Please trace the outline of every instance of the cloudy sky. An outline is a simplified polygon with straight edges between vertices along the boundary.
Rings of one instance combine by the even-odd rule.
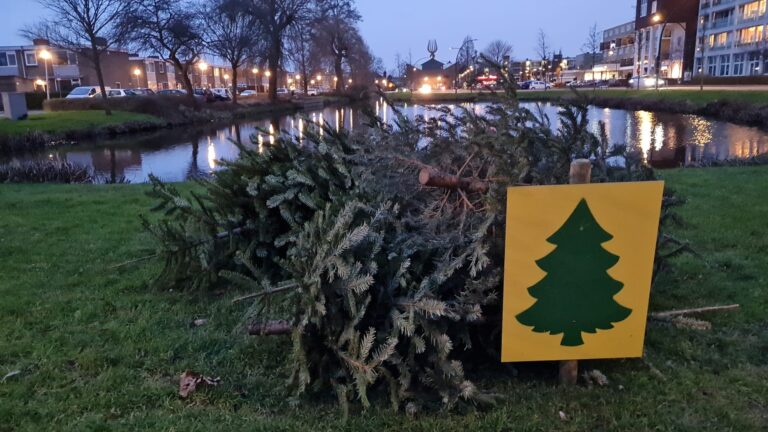
[[[562,49],[566,55],[574,55],[580,52],[590,26],[596,22],[601,29],[631,21],[634,17],[635,0],[554,0],[542,1],[520,0],[481,0],[477,1],[449,0],[357,0],[358,6],[364,18],[360,26],[364,36],[376,55],[382,58],[388,67],[392,67],[396,53],[406,56],[410,50],[414,61],[428,55],[426,48],[428,40],[436,39],[439,45],[438,58],[446,62],[456,56],[449,48],[459,46],[465,36],[469,35],[479,40],[475,43],[480,50],[492,39],[508,40],[514,47],[514,58],[534,57],[537,31],[541,27],[548,35],[552,49]],[[29,43],[18,36],[18,28],[35,20],[40,9],[34,0],[1,0],[4,26],[0,26],[0,46],[24,44]]]

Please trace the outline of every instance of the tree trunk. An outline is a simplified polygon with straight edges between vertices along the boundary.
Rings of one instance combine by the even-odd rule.
[[[269,80],[269,97],[270,101],[275,102],[277,99],[277,91],[279,68],[282,53],[281,50],[281,40],[279,32],[278,34],[273,34],[272,39],[272,45],[270,48],[268,62],[271,73]]]
[[[489,190],[489,184],[482,180],[474,178],[463,178],[456,175],[447,174],[430,167],[423,167],[419,174],[419,180],[420,184],[430,187],[435,187],[454,190],[459,189],[472,193],[479,193],[486,194]]]
[[[343,92],[344,86],[344,78],[342,62],[343,62],[343,57],[340,53],[335,56],[334,63],[335,75],[337,79],[336,84],[336,92],[340,94]]]
[[[171,60],[176,68],[180,73],[182,77],[182,82],[187,92],[188,98],[195,109],[199,108],[195,97],[194,90],[191,80],[189,76],[189,64],[182,64],[180,60],[176,56],[172,56]]]
[[[104,110],[106,116],[111,116],[112,112],[109,103],[100,60],[100,54],[99,50],[94,42],[92,40],[91,45],[91,50],[93,58],[93,63],[100,89],[102,98],[104,103]]]
[[[231,63],[232,71],[232,80],[231,84],[232,88],[232,100],[233,104],[237,104],[237,97],[238,97],[237,93],[238,75],[237,68],[239,65],[235,63],[233,63],[232,65]]]

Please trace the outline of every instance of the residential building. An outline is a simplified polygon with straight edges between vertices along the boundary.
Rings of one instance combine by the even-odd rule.
[[[172,63],[162,60],[157,56],[140,57],[134,54],[129,59],[129,67],[131,78],[129,87],[136,88],[148,88],[154,91],[177,88],[177,83],[175,69]]]
[[[768,16],[766,9],[766,0],[702,0],[700,5],[699,34],[697,45],[696,71],[705,75],[721,77],[765,75],[768,71],[768,62],[766,36],[768,28]]]
[[[635,28],[637,33],[635,49],[635,67],[637,75],[658,75],[664,78],[688,80],[693,75],[698,23],[699,0],[637,0]],[[724,2],[733,0],[710,0]]]
[[[70,89],[79,86],[95,86],[99,85],[96,71],[91,61],[79,51],[64,50],[50,46],[47,40],[37,39],[29,46],[0,46],[0,91],[20,92],[43,91],[47,82],[52,93],[66,94]],[[105,52],[101,57],[101,67],[105,86],[115,88],[129,88],[135,86],[136,78],[132,73],[137,67],[133,65],[130,54],[126,51],[115,49]],[[143,73],[145,82],[149,74]]]
[[[635,26],[635,20],[627,23],[604,30],[600,47],[600,61],[595,64],[592,68],[592,78],[598,80],[627,79],[634,75],[635,67],[635,39],[636,35]]]

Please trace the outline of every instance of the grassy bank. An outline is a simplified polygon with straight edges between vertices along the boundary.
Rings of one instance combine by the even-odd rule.
[[[366,414],[355,414],[344,424],[331,397],[291,405],[281,389],[286,377],[282,365],[290,347],[280,338],[251,339],[234,330],[245,306],[232,307],[229,296],[207,300],[151,290],[147,286],[157,264],[111,268],[116,264],[144,255],[149,239],[143,234],[137,217],[151,207],[143,185],[99,186],[0,185],[0,379],[9,371],[21,371],[0,384],[0,431],[76,430],[381,431],[616,430],[711,430],[756,431],[768,429],[768,349],[766,277],[768,273],[768,226],[764,223],[768,208],[764,195],[768,182],[768,167],[668,171],[663,174],[669,185],[690,199],[681,212],[688,224],[675,234],[694,243],[707,262],[688,257],[679,260],[674,270],[665,274],[652,298],[652,310],[734,303],[745,305],[740,312],[709,316],[715,329],[705,333],[651,324],[648,330],[646,361],[632,360],[583,362],[583,368],[599,368],[610,380],[608,387],[562,389],[556,386],[556,364],[522,365],[506,370],[493,366],[486,371],[470,371],[470,375],[506,398],[495,408],[482,412],[420,414],[414,419],[392,414],[384,399]],[[222,387],[198,391],[187,402],[176,397],[178,377],[186,368],[222,378]],[[196,318],[209,318],[207,325],[194,328],[189,323]],[[567,414],[567,421],[560,420],[559,410]]]
[[[522,101],[558,101],[575,97],[581,95],[587,98],[623,99],[628,100],[649,101],[684,102],[690,103],[698,107],[703,107],[710,103],[724,101],[757,105],[768,105],[768,91],[687,90],[665,89],[658,91],[652,90],[614,89],[579,89],[575,92],[569,89],[554,89],[546,91],[518,91],[518,98]],[[392,101],[401,102],[434,103],[447,102],[460,102],[490,100],[497,98],[496,94],[489,92],[464,92],[456,93],[446,92],[426,94],[415,93],[389,93],[388,96]]]
[[[64,134],[75,131],[119,125],[134,122],[164,124],[163,120],[155,116],[145,114],[117,111],[107,117],[103,111],[67,111],[65,112],[53,112],[30,115],[26,120],[13,121],[6,119],[0,120],[0,135],[21,135],[34,131],[49,134]]]

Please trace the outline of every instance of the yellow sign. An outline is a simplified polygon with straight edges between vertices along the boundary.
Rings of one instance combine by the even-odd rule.
[[[642,357],[653,265],[664,186],[663,182],[641,182],[510,188],[508,192],[506,246],[504,286],[502,361],[508,362]]]

